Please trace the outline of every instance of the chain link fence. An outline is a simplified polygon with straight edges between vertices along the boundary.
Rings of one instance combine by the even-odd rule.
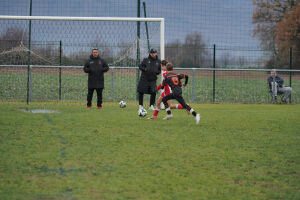
[[[83,71],[81,66],[47,66],[31,65],[28,73],[27,66],[13,65],[9,66],[0,66],[0,100],[3,102],[26,102],[27,92],[29,93],[29,102],[33,103],[35,102],[64,101],[69,103],[76,102],[82,102],[86,100],[87,90],[87,76]],[[271,99],[267,82],[270,70],[266,69],[232,69],[210,68],[176,68],[175,73],[186,73],[189,77],[189,84],[183,88],[183,95],[187,102],[194,103],[269,103]],[[137,67],[110,67],[110,69],[105,75],[105,88],[103,94],[103,100],[107,102],[110,101],[116,102],[121,100],[132,101],[136,101]],[[285,85],[290,86],[291,83],[293,90],[291,101],[293,103],[300,103],[300,70],[278,70],[279,75],[285,80]],[[156,83],[160,84],[160,77]]]

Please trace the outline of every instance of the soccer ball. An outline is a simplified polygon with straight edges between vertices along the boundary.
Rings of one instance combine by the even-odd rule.
[[[144,109],[139,109],[138,112],[138,116],[143,117],[145,117],[147,115],[147,111]]]
[[[126,106],[126,102],[122,100],[122,101],[119,102],[120,109],[121,108],[125,108]]]

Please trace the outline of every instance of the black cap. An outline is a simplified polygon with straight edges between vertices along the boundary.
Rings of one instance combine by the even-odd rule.
[[[157,53],[157,50],[153,48],[150,50],[150,53]]]

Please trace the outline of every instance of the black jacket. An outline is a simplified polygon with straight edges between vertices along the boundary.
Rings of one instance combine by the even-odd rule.
[[[152,81],[156,81],[157,79],[157,74],[158,76],[161,72],[161,68],[160,61],[161,63],[160,58],[159,60],[156,55],[156,58],[152,58],[149,54],[148,58],[144,58],[144,59],[140,65],[139,68],[142,72],[141,76],[141,80],[145,80],[150,82]]]
[[[90,59],[89,58],[86,62],[83,69],[85,73],[88,73],[88,88],[104,88],[104,72],[107,72],[109,69],[109,67],[105,61],[106,60],[101,59],[99,56],[95,58],[91,54]]]

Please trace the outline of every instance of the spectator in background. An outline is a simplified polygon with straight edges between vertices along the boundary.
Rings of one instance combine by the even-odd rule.
[[[98,109],[102,109],[102,92],[104,88],[104,73],[108,71],[109,70],[109,66],[107,64],[99,55],[98,49],[94,48],[90,57],[86,62],[83,69],[85,73],[88,73],[88,84],[87,105],[87,109],[91,109],[94,90],[96,90],[97,94],[97,105]]]
[[[139,67],[142,73],[140,78],[137,90],[139,95],[139,109],[143,109],[143,100],[144,94],[150,94],[150,105],[149,109],[154,111],[154,106],[156,95],[156,83],[157,77],[161,72],[161,65],[160,67],[161,62],[157,55],[157,50],[155,49],[151,49],[148,57],[143,59],[143,60]]]
[[[269,86],[270,92],[273,98],[272,100],[275,102],[277,102],[277,96],[281,94],[282,94],[282,98],[281,99],[282,103],[286,103],[287,97],[288,99],[291,95],[292,88],[290,87],[286,87],[284,84],[284,80],[280,77],[278,75],[275,69],[273,69],[270,74],[270,75],[267,80]]]

